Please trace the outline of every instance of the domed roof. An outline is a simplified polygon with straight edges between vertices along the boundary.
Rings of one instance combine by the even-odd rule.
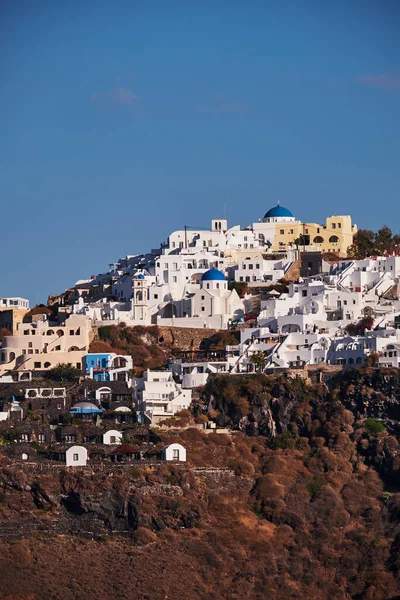
[[[289,217],[293,218],[294,216],[292,212],[278,203],[276,206],[267,211],[267,212],[264,217],[264,219],[278,217]]]
[[[83,401],[75,404],[72,408],[86,408],[97,409],[98,407],[94,404],[90,402],[84,401]]]
[[[225,275],[220,271],[214,267],[204,273],[202,277],[202,281],[225,281],[226,279]]]
[[[144,276],[141,272],[137,277],[137,278],[142,280],[146,278]]]
[[[84,401],[76,403],[72,408],[71,406],[70,412],[77,413],[103,412],[102,411],[102,409],[100,409],[94,404],[90,402]]]

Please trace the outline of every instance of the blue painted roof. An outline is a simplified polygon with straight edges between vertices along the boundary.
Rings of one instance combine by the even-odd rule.
[[[282,206],[278,204],[278,205],[272,208],[265,214],[264,218],[283,217],[294,217],[293,213],[289,210]]]
[[[204,281],[225,281],[226,279],[225,275],[220,271],[214,267],[213,268],[207,271],[203,274],[202,279]]]
[[[138,277],[138,279],[145,279],[144,275],[143,274],[139,274]]]
[[[94,414],[101,413],[104,411],[101,409],[97,409],[79,408],[71,408],[70,410],[70,414]]]

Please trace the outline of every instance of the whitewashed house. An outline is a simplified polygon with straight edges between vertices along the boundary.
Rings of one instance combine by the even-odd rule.
[[[103,434],[103,444],[108,445],[118,445],[122,443],[122,432],[121,432],[117,430],[109,430]]]
[[[72,466],[76,467],[83,466],[87,466],[88,454],[87,449],[83,446],[74,445],[67,449],[65,453],[65,459],[67,467]]]
[[[137,378],[133,380],[133,387],[132,391],[133,399],[139,420],[155,423],[163,419],[171,417],[181,410],[186,409],[190,406],[192,398],[192,394],[191,390],[183,389],[181,385],[175,382],[171,371],[153,371],[147,370],[144,374],[142,378]]]
[[[186,450],[181,444],[177,443],[173,443],[166,446],[162,449],[162,460],[169,461],[173,461],[186,462]]]

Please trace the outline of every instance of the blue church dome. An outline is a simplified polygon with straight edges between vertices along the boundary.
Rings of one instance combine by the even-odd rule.
[[[272,208],[265,214],[264,219],[270,218],[283,217],[289,217],[293,218],[294,216],[292,212],[278,203],[278,205]]]
[[[202,281],[225,281],[226,279],[225,275],[220,271],[214,267],[204,273],[202,277]]]
[[[138,277],[138,279],[142,279],[141,280],[145,279],[144,275],[143,274],[139,274]]]

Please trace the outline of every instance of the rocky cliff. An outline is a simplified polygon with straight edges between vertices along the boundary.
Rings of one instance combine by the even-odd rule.
[[[69,471],[52,466],[20,465],[5,458],[1,474],[0,519],[0,570],[2,581],[0,598],[63,599],[100,598],[143,599],[283,599],[394,600],[400,593],[400,508],[398,410],[400,403],[399,372],[368,369],[334,375],[325,385],[283,377],[219,377],[210,380],[195,411],[207,413],[234,429],[232,436],[214,434],[206,435],[195,429],[170,432],[164,441],[180,441],[189,450],[187,465],[146,464],[89,466],[85,471]]]

